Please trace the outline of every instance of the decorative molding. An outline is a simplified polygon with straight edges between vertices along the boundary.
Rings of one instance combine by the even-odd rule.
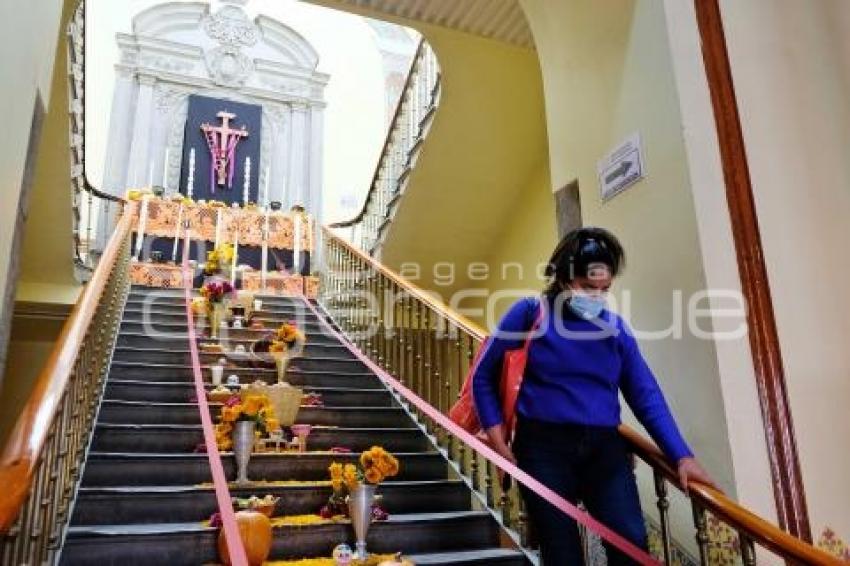
[[[234,48],[254,46],[259,40],[260,32],[257,26],[249,20],[244,10],[236,6],[226,6],[213,15],[207,17],[203,23],[203,29],[209,37],[217,41],[222,45]]]
[[[244,85],[254,71],[254,61],[238,49],[231,46],[222,45],[205,53],[205,58],[208,71],[215,84],[220,86],[237,87]]]
[[[764,427],[779,525],[791,534],[807,542],[812,542],[812,537],[780,346],[761,240],[758,218],[725,36],[719,0],[694,0],[706,74],[714,112],[740,280],[745,300],[749,339]]]
[[[138,57],[138,64],[150,68],[170,72],[187,74],[193,70],[194,66],[191,62],[181,61],[175,58],[156,54],[145,53]]]

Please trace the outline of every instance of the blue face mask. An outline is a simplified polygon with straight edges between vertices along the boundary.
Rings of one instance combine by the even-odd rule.
[[[603,297],[587,295],[583,293],[573,292],[569,300],[568,305],[571,311],[576,315],[586,320],[591,320],[599,317],[606,305],[606,301]]]

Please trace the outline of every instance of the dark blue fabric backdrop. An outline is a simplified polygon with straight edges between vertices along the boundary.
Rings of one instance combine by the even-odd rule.
[[[244,186],[244,169],[246,156],[251,158],[251,182],[249,199],[257,203],[260,158],[262,117],[262,106],[254,105],[195,95],[190,95],[183,150],[181,173],[181,192],[186,195],[190,152],[194,147],[196,160],[193,196],[195,200],[209,200],[213,199],[229,203],[242,201]],[[217,114],[223,110],[237,115],[230,124],[234,129],[245,125],[250,136],[241,140],[237,146],[235,154],[236,165],[232,189],[216,185],[214,194],[210,192],[210,168],[211,156],[206,139],[201,129],[203,122],[220,127],[221,121]]]

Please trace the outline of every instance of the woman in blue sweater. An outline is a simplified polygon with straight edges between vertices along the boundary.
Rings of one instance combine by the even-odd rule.
[[[555,249],[546,272],[553,281],[540,298],[525,298],[516,302],[503,317],[481,357],[473,379],[473,395],[481,423],[497,452],[567,499],[582,502],[594,517],[643,549],[647,548],[646,534],[631,459],[616,427],[621,423],[618,391],[622,393],[632,410],[677,469],[683,486],[692,480],[713,485],[681,435],[661,391],[628,326],[619,316],[605,309],[605,297],[612,282],[624,266],[624,250],[614,235],[601,228],[582,228],[569,233]],[[540,543],[543,566],[573,566],[585,563],[576,522],[526,489],[522,491]],[[512,447],[505,442],[498,388],[504,352],[521,347],[537,317],[541,315],[539,327],[532,335],[524,379],[517,403],[517,429]],[[607,546],[608,564],[632,564],[625,555]]]

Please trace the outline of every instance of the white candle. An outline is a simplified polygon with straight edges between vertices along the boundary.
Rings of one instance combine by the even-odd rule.
[[[236,268],[238,257],[238,231],[235,231],[234,238],[234,251],[232,263],[231,268],[231,284],[235,289]]]
[[[220,247],[223,224],[223,213],[222,208],[218,207],[217,210],[216,222],[215,243],[214,245],[216,249]]]
[[[148,205],[149,201],[147,195],[143,195],[137,234],[135,259],[137,262],[140,258],[145,233],[148,214]]]
[[[169,162],[170,152],[169,148],[166,148],[165,153],[163,167],[162,186],[167,192],[168,186],[168,176]]]
[[[187,187],[187,195],[190,200],[193,196],[194,177],[195,171],[195,150],[193,147],[190,151],[189,167]]]
[[[267,259],[268,247],[269,221],[269,212],[265,211],[265,217],[262,246],[261,271],[261,288],[263,292],[265,292],[266,286],[268,263]]]
[[[265,207],[267,207],[269,202],[269,195],[270,173],[270,167],[267,166],[265,173],[265,180],[263,194],[262,202],[261,204]]]
[[[183,204],[181,203],[178,209],[178,214],[173,246],[172,257],[172,261],[176,263],[178,244],[179,239],[182,226]]]
[[[293,261],[293,266],[294,274],[298,275],[300,272],[300,268],[301,234],[302,229],[301,216],[301,212],[295,212],[294,225],[294,248],[293,252],[294,256]]]
[[[244,171],[245,178],[244,181],[243,200],[243,204],[247,204],[249,199],[250,193],[250,185],[251,165],[251,161],[250,157],[246,157]]]

